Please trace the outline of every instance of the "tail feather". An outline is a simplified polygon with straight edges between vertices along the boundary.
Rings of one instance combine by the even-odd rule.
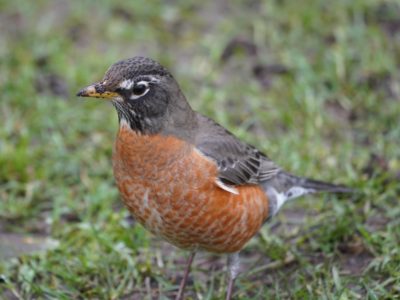
[[[330,183],[312,179],[299,177],[282,171],[283,172],[278,173],[276,177],[271,180],[264,182],[263,187],[271,201],[271,215],[275,215],[286,201],[308,194],[321,192],[338,193],[351,193],[356,191],[343,185],[338,185]]]
[[[321,192],[340,193],[352,193],[355,191],[354,190],[346,186],[342,185],[338,185],[322,181],[306,178],[302,178],[291,175],[290,176],[296,177],[295,181],[299,181],[293,185],[298,185],[306,189],[314,190],[314,192]]]

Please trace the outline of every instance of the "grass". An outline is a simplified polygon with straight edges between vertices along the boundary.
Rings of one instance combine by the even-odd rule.
[[[0,84],[1,88],[0,115],[0,254],[17,239],[10,237],[50,238],[59,244],[46,251],[26,252],[20,238],[21,253],[0,260],[0,299],[166,299],[173,296],[182,273],[185,253],[151,237],[142,227],[131,220],[121,204],[113,180],[110,160],[117,123],[116,114],[109,105],[96,101],[83,101],[74,95],[83,86],[101,78],[108,66],[121,58],[142,54],[159,60],[173,72],[193,107],[218,121],[243,139],[257,146],[284,168],[296,174],[347,184],[361,190],[358,195],[340,198],[330,195],[307,197],[286,205],[279,215],[268,223],[243,251],[243,272],[237,283],[235,294],[236,299],[400,299],[400,149],[400,86],[399,82],[400,48],[400,6],[398,2],[365,0],[327,2],[322,0],[296,1],[234,1],[229,5],[223,1],[200,4],[196,1],[153,2],[123,1],[0,1]],[[190,299],[222,299],[225,289],[224,258],[204,253],[197,258],[186,295]]]

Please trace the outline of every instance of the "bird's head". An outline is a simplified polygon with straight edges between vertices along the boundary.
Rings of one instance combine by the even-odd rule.
[[[175,127],[183,126],[188,123],[193,112],[190,107],[180,89],[178,84],[168,70],[157,62],[149,58],[141,57],[135,57],[117,62],[110,67],[102,80],[90,85],[78,92],[77,96],[101,98],[112,101],[118,113],[120,124],[127,124],[134,130],[147,134],[163,132],[167,132]]]

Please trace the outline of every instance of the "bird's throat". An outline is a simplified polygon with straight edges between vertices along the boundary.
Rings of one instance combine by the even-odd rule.
[[[143,112],[139,110],[135,110],[117,102],[113,102],[115,108],[116,108],[118,116],[120,127],[124,126],[128,126],[132,130],[139,133],[144,134],[156,134],[162,132],[163,116],[148,116]]]

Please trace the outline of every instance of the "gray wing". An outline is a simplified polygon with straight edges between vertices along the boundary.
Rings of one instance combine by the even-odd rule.
[[[242,142],[225,129],[213,121],[203,116],[198,115],[199,131],[195,138],[195,145],[198,150],[206,156],[214,160],[218,166],[219,174],[218,180],[223,184],[216,182],[220,187],[232,193],[237,194],[237,190],[229,186],[252,184],[258,184],[264,189],[270,200],[270,215],[274,215],[287,200],[293,199],[307,194],[319,192],[344,193],[352,192],[353,190],[345,186],[328,183],[307,178],[298,177],[284,171],[261,152],[252,146]]]
[[[195,145],[198,150],[206,156],[214,160],[218,166],[219,174],[219,180],[226,184],[233,185],[256,184],[267,181],[277,175],[281,169],[265,155],[254,147],[239,140],[228,131],[221,126],[210,119],[199,114],[198,116],[199,130],[195,140]]]

